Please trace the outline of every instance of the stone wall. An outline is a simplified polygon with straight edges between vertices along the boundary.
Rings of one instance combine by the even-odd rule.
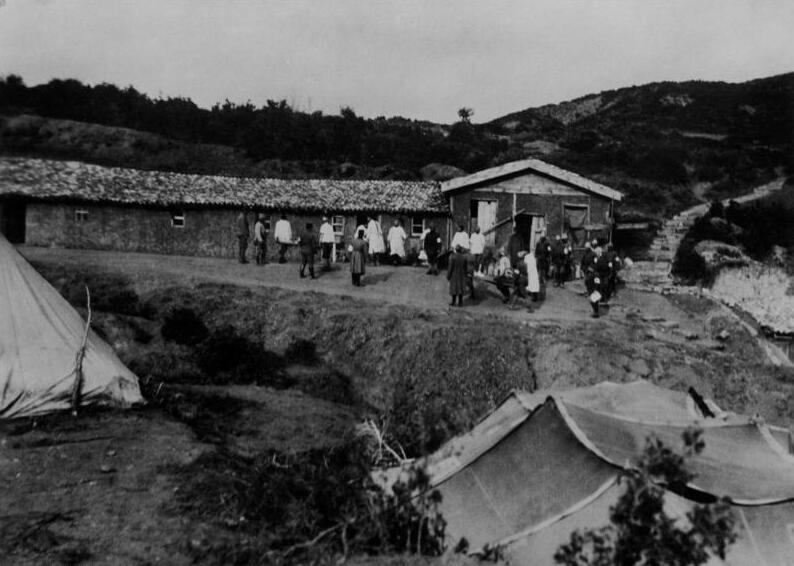
[[[26,243],[32,245],[183,255],[192,255],[233,258],[237,253],[236,222],[239,211],[231,209],[170,209],[150,207],[125,207],[119,206],[28,203],[26,218]],[[298,238],[309,222],[317,233],[322,222],[322,214],[288,214],[294,238]],[[366,215],[343,214],[342,233],[337,236],[338,249],[343,250],[352,237],[358,222],[366,220]],[[401,220],[409,237],[407,248],[419,249],[419,237],[411,237],[411,216],[382,214],[380,218],[385,236],[394,217]],[[280,213],[264,212],[270,226],[267,242],[268,258],[277,258],[277,247],[272,234]],[[445,239],[448,219],[444,216],[428,216],[423,218],[426,224],[434,223]],[[248,217],[251,233],[258,214],[249,211]],[[252,258],[254,251],[251,236],[247,255]],[[183,217],[183,226],[175,225],[174,218]],[[297,250],[291,249],[289,256],[297,260]]]

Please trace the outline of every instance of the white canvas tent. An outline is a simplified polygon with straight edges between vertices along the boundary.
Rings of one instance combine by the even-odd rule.
[[[81,347],[85,333],[85,322],[70,304],[0,235],[0,419],[31,416],[70,408],[77,374],[77,354]],[[126,406],[142,401],[137,377],[121,363],[111,348],[93,332],[89,330],[82,366],[82,379],[80,391],[80,405],[100,404]]]
[[[451,546],[465,536],[474,552],[488,545],[501,545],[511,565],[554,565],[553,554],[575,529],[599,528],[609,523],[609,510],[623,491],[617,480],[624,467],[641,454],[647,438],[653,436],[676,449],[682,448],[681,434],[690,426],[702,427],[705,450],[687,463],[696,475],[685,494],[668,491],[664,502],[670,515],[681,518],[697,501],[727,497],[735,516],[738,539],[723,562],[716,559],[709,564],[772,566],[791,566],[794,555],[794,458],[788,453],[789,439],[787,430],[770,427],[759,420],[722,412],[712,402],[706,402],[715,418],[705,418],[693,397],[640,381],[629,384],[605,383],[571,391],[548,391],[532,394],[516,391],[469,433],[456,437],[424,461],[432,486],[442,494],[441,511],[447,522],[447,533]],[[394,468],[374,475],[386,487],[403,475],[404,469]]]

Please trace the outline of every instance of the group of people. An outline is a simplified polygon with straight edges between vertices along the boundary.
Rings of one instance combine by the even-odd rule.
[[[613,245],[609,242],[605,247],[599,246],[599,241],[595,240],[591,243],[586,243],[585,250],[581,260],[581,269],[585,279],[586,292],[592,308],[592,316],[597,319],[600,315],[600,304],[604,303],[617,294],[618,273],[623,266],[623,262],[614,249]]]
[[[495,257],[487,255],[486,240],[479,227],[469,234],[461,223],[453,236],[449,251],[447,276],[452,306],[462,306],[464,294],[476,301],[474,280],[479,277],[494,284],[505,302],[514,309],[518,300],[530,298],[534,304],[544,297],[546,283],[552,280],[555,287],[561,287],[575,275],[573,248],[565,234],[550,240],[541,232],[532,250],[515,228],[505,247],[498,249]],[[366,224],[358,225],[347,248],[352,284],[361,287],[367,264],[378,265],[386,258],[391,265],[401,265],[405,260],[407,235],[399,220],[394,220],[385,237],[378,219],[370,215]],[[278,247],[278,263],[285,263],[290,246],[297,246],[301,257],[299,276],[315,278],[315,258],[320,251],[324,271],[330,271],[335,252],[337,235],[328,217],[323,217],[318,234],[310,222],[296,240],[286,215],[281,215],[274,228],[274,239]],[[584,277],[587,294],[595,317],[599,316],[599,305],[615,295],[621,261],[611,244],[601,245],[594,240],[587,243],[578,267]],[[432,224],[422,233],[420,258],[428,263],[427,274],[438,275],[443,249],[443,240]],[[267,232],[264,214],[259,214],[252,230],[256,264],[267,264]],[[249,235],[247,215],[241,212],[236,221],[240,263],[248,263],[246,257]]]
[[[492,263],[484,257],[485,245],[484,237],[477,228],[471,235],[467,235],[462,225],[459,229],[453,238],[448,272],[449,292],[452,298],[451,305],[462,306],[463,295],[468,292],[475,299],[474,279],[478,274],[486,280],[494,283],[501,294],[504,302],[515,308],[518,299],[532,299],[526,308],[531,312],[533,303],[539,302],[545,295],[545,288],[548,281],[552,281],[555,287],[563,287],[567,281],[579,276],[574,261],[573,249],[567,235],[560,235],[551,240],[541,231],[534,248],[530,249],[516,229],[504,247],[499,249]],[[622,261],[611,243],[601,245],[597,239],[586,243],[577,269],[584,278],[586,293],[593,311],[592,317],[600,317],[600,306],[617,294],[618,273],[622,267]],[[426,239],[425,248],[429,245]]]
[[[395,218],[384,239],[381,223],[373,216],[368,216],[366,225],[362,224],[356,227],[353,238],[347,249],[353,284],[360,287],[367,263],[378,266],[386,257],[391,265],[401,265],[405,260],[407,235],[400,220]],[[291,246],[297,246],[301,257],[299,272],[301,278],[305,278],[307,269],[311,278],[316,278],[315,267],[315,259],[319,251],[323,264],[322,271],[330,271],[337,241],[337,236],[328,217],[323,217],[319,232],[315,232],[313,223],[308,223],[297,239],[294,237],[291,225],[283,213],[274,228],[274,239],[278,247],[278,263],[286,263],[288,251]],[[253,241],[256,265],[267,265],[267,232],[264,214],[258,214],[253,231]],[[247,214],[241,211],[237,218],[236,233],[238,241],[238,261],[243,264],[249,263],[246,254],[251,234]]]

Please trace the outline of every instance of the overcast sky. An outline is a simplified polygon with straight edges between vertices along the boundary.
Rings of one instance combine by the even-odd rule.
[[[456,121],[459,107],[473,107],[477,123],[512,112],[604,90],[664,80],[706,79],[734,82],[794,71],[794,1],[790,0],[487,0],[222,0],[0,0],[0,75],[20,74],[29,86],[57,78],[75,78],[91,84],[104,82],[133,87],[154,97],[187,96],[204,108],[225,99],[262,105],[269,99],[286,99],[298,109],[336,113],[345,105],[366,117],[397,115],[446,123]]]

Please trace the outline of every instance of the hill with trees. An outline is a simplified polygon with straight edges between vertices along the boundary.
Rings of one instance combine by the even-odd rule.
[[[30,87],[16,74],[0,79],[0,152],[77,159],[104,164],[190,172],[284,177],[421,178],[441,179],[522,158],[535,157],[588,176],[628,194],[621,213],[626,217],[662,217],[699,201],[726,197],[791,171],[794,152],[794,73],[736,84],[700,81],[655,83],[602,92],[566,102],[523,110],[480,125],[470,122],[475,109],[464,107],[457,111],[460,121],[447,125],[398,117],[365,119],[346,106],[336,115],[295,110],[285,101],[270,100],[262,107],[225,101],[205,110],[186,98],[151,98],[132,87],[120,88],[111,84],[87,85],[68,78]]]

